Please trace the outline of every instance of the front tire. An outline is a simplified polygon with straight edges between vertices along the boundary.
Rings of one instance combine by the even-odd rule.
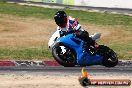
[[[54,58],[59,64],[64,66],[67,67],[71,67],[75,66],[76,58],[76,56],[74,50],[70,48],[66,45],[65,45],[62,43],[56,43],[56,44],[52,49],[52,54]],[[66,51],[65,53],[63,52],[62,51],[61,47],[65,47]]]

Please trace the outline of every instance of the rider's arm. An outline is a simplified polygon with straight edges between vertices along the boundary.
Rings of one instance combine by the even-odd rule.
[[[79,23],[77,19],[71,17],[71,22],[70,20],[71,24],[70,24],[72,28],[75,32],[78,31],[84,31]]]

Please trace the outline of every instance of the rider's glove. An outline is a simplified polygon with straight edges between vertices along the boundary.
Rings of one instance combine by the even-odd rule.
[[[80,30],[81,29],[81,25],[79,24],[72,29],[74,30]]]

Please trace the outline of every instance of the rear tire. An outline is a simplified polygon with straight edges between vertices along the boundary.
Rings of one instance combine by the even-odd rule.
[[[52,49],[52,54],[54,58],[59,64],[64,66],[67,67],[71,67],[75,66],[76,60],[76,55],[73,49],[69,48],[68,46],[63,44],[64,43],[56,43],[56,44]],[[64,46],[66,49],[66,53],[64,54],[62,54],[62,51],[60,46]]]
[[[118,63],[118,59],[117,55],[113,50],[106,46],[102,45],[100,45],[99,48],[98,53],[103,56],[103,60],[102,64],[107,67],[113,67],[117,65]]]

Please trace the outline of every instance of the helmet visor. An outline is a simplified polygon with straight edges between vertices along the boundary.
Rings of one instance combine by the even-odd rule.
[[[66,23],[66,21],[67,23],[66,18],[55,18],[55,21],[58,26],[63,27]]]

